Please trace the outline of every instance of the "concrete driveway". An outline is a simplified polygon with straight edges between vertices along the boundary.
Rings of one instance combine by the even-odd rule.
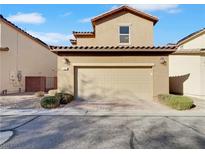
[[[82,101],[78,100],[74,101],[70,104],[66,105],[66,107],[74,107],[79,109],[97,111],[113,111],[138,110],[151,111],[149,110],[155,111],[166,110],[164,111],[170,110],[168,107],[153,101],[148,101],[141,99],[130,100],[128,99],[114,99],[112,100],[90,100]]]
[[[164,110],[169,110],[169,108],[156,102],[143,100],[141,99],[136,98],[134,99],[122,99],[102,100],[90,100],[84,101],[76,100],[71,103],[61,107],[66,108],[73,108],[85,110],[102,110],[107,111],[122,110],[131,110],[129,109],[138,110],[151,110],[155,111]],[[41,109],[40,104],[40,100],[41,98],[35,96],[34,93],[24,93],[20,94],[3,96],[0,96],[0,106],[1,108],[14,109]]]
[[[184,111],[178,111],[170,108],[157,102],[141,100],[142,99],[129,100],[121,99],[109,100],[107,101],[99,100],[81,101],[77,100],[70,103],[57,109],[47,110],[40,107],[40,98],[32,94],[26,94],[22,95],[16,95],[0,96],[0,111],[1,115],[78,115],[83,116],[87,115],[100,116],[127,116],[125,115],[132,116],[146,116],[144,115],[153,116],[205,116],[205,100],[193,98],[195,103],[196,107],[190,110]]]
[[[15,117],[17,116],[1,116],[0,123],[1,131],[11,130],[15,133],[7,142],[0,146],[0,148],[73,148],[71,149],[80,148],[123,148],[121,149],[130,148],[201,148],[205,148],[205,117],[160,117],[138,116],[134,117],[122,116],[118,117],[96,116],[23,116]]]

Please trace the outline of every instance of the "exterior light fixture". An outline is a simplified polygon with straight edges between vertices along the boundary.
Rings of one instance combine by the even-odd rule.
[[[65,64],[70,65],[70,60],[67,58],[65,58]]]
[[[160,63],[162,64],[166,64],[167,62],[165,58],[164,57],[160,57]]]
[[[63,67],[62,70],[65,71],[69,71],[69,67]]]
[[[65,71],[69,71],[70,61],[68,58],[63,59],[65,60],[65,64],[68,65],[66,67],[62,67],[62,70]]]
[[[69,71],[70,61],[68,58],[63,59],[65,60],[65,64],[68,66],[62,68],[63,71]]]

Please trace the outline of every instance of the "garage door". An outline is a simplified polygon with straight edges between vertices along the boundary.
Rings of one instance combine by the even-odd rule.
[[[135,67],[100,67],[102,68],[96,67],[92,67],[86,68],[88,67],[80,68],[80,67],[75,69],[75,93],[77,97],[84,100],[97,99],[101,100],[120,99],[142,99],[151,100],[153,95],[153,83],[152,68],[146,67],[137,68]]]

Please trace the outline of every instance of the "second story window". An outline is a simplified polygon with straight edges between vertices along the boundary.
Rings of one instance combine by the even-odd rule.
[[[119,29],[119,35],[120,39],[119,37],[120,43],[121,44],[129,44],[130,42],[130,30],[129,26],[120,26]]]

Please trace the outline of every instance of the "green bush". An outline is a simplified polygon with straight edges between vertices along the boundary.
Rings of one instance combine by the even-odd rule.
[[[66,93],[56,93],[55,96],[57,99],[60,105],[61,104],[66,104],[70,103],[73,99],[73,95]]]
[[[193,100],[191,98],[184,96],[175,95],[167,94],[160,94],[158,97],[159,102],[168,106],[169,106],[174,109],[180,110],[184,110],[191,109],[193,106],[194,108]]]
[[[40,102],[41,106],[44,108],[49,108],[47,109],[56,108],[60,105],[56,97],[54,96],[46,96],[42,98]]]

